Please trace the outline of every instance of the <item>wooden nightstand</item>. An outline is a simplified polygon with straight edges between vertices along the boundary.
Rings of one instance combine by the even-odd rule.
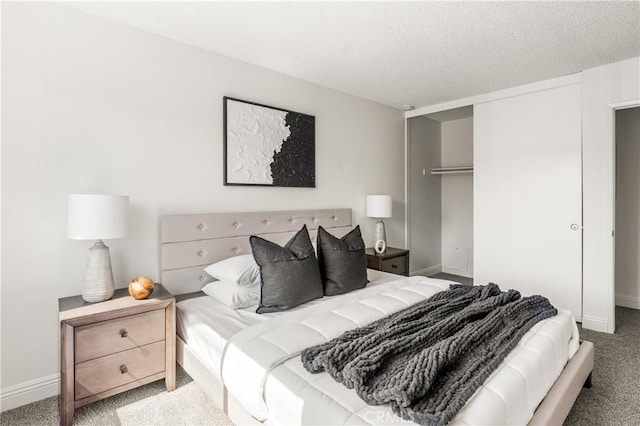
[[[157,283],[149,299],[137,300],[130,296],[127,288],[117,290],[111,300],[97,303],[87,303],[79,296],[59,299],[61,381],[60,404],[60,424],[65,426],[73,423],[75,409],[90,403],[151,382],[164,378],[168,392],[175,389],[175,299],[169,292]]]
[[[383,255],[378,255],[373,248],[366,248],[367,266],[368,268],[396,274],[408,276],[409,274],[409,250],[388,247]]]

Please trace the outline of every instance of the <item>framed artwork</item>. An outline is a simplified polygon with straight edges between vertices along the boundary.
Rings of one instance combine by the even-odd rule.
[[[224,118],[224,185],[250,185],[284,187],[315,187],[315,120],[314,116],[228,97],[223,97]]]

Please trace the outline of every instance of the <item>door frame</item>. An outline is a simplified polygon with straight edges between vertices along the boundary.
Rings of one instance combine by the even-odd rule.
[[[610,147],[612,151],[612,198],[611,202],[612,214],[612,222],[611,226],[612,232],[612,248],[610,258],[609,257],[611,276],[611,286],[610,290],[611,298],[609,307],[610,311],[609,319],[610,323],[610,331],[615,333],[616,325],[616,282],[615,265],[616,255],[615,250],[616,246],[615,242],[616,218],[616,199],[617,161],[616,124],[616,113],[617,111],[626,109],[640,107],[640,98],[626,101],[613,103],[609,103],[610,112],[612,119],[611,140]]]

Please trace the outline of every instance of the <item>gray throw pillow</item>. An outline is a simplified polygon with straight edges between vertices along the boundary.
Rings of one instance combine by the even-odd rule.
[[[256,312],[261,313],[284,311],[306,302],[323,296],[323,288],[318,264],[307,229],[305,224],[284,247],[256,236],[250,236],[250,243],[255,260],[260,267],[261,281],[261,295],[260,304]]]
[[[365,244],[362,238],[359,226],[358,226],[341,238],[333,236],[320,226],[318,230],[317,241],[318,258],[325,295],[329,296],[341,294],[365,287],[368,282],[367,275],[367,264],[365,250]]]

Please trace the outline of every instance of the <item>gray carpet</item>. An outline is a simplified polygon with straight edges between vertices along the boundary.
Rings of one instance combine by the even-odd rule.
[[[595,365],[592,375],[593,387],[589,389],[583,388],[564,425],[640,425],[640,310],[616,307],[616,321],[617,329],[615,334],[600,333],[580,328],[580,337],[593,342],[595,347]]]
[[[461,276],[445,273],[442,272],[431,276],[431,278],[435,278],[440,279],[455,281],[462,284],[473,285],[473,280],[474,279]]]
[[[133,426],[172,425],[233,425],[225,415],[217,409],[202,390],[196,385],[183,369],[177,366],[177,389],[170,393],[166,392],[163,379],[80,408],[76,412],[74,425],[86,426],[129,425]],[[4,412],[0,414],[0,424],[10,426],[53,426],[59,424],[58,413],[58,397],[52,397],[28,405]]]
[[[581,337],[595,344],[595,365],[593,375],[593,388],[583,389],[567,419],[565,426],[606,425],[640,425],[640,310],[616,308],[618,330],[613,335],[580,329]],[[166,392],[163,381],[155,382],[81,408],[76,411],[76,425],[96,426],[119,425],[232,425],[227,417],[217,409],[201,390],[179,366],[177,372],[177,390],[171,393]],[[0,424],[10,426],[31,426],[58,425],[57,397],[52,397],[31,404],[1,413]],[[449,276],[437,278],[456,279]]]

